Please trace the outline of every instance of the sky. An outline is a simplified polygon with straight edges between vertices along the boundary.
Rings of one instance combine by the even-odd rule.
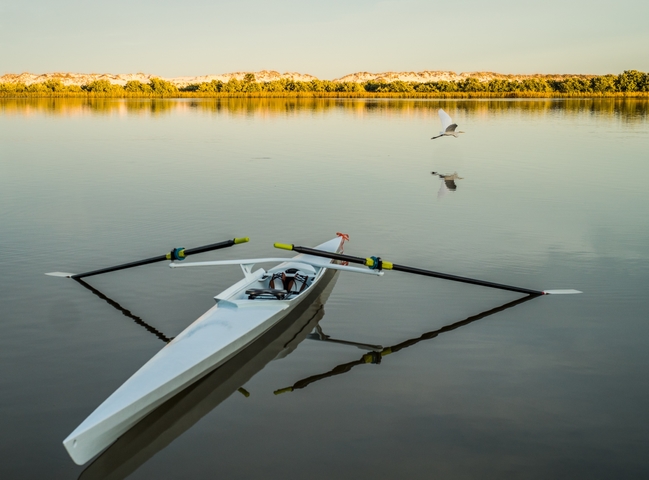
[[[0,74],[29,72],[122,73],[148,73],[164,77],[191,76],[265,70],[306,73],[322,79],[334,79],[355,72],[417,71],[432,70],[463,72],[486,71],[519,74],[547,73],[614,74],[633,69],[649,72],[649,3],[645,0],[619,0],[615,2],[596,0],[547,0],[543,2],[456,0],[446,2],[426,0],[382,1],[368,0],[276,0],[272,2],[257,0],[224,1],[114,0],[110,2],[31,0],[16,1],[0,0]]]

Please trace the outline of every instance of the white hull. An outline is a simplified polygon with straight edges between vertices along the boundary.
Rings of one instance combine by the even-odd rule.
[[[233,357],[153,411],[106,449],[80,475],[79,480],[88,480],[92,479],[113,480],[126,478],[151,458],[167,446],[246,383],[272,360],[286,357],[313,330],[324,315],[324,305],[335,284],[336,272],[329,270],[318,285],[309,292],[307,298],[293,311],[246,348]]]
[[[306,297],[305,293],[320,281],[326,268],[315,268],[308,288],[302,293],[286,300],[248,300],[244,293],[250,286],[258,286],[266,273],[262,268],[253,273],[245,272],[247,277],[215,297],[218,303],[199,318],[168,344],[123,384],[62,442],[75,463],[80,465],[85,463],[111,444],[158,406],[232,357],[286,316]],[[340,237],[316,247],[321,250],[336,252],[340,246]],[[280,270],[291,264],[290,260],[268,271]],[[294,259],[305,259],[320,260],[307,255],[297,255]]]

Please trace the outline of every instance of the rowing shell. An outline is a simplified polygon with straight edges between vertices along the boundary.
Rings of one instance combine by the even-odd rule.
[[[247,347],[196,382],[176,395],[153,411],[118,439],[96,458],[79,476],[79,480],[126,478],[151,458],[166,447],[231,395],[236,392],[271,361],[284,358],[306,339],[324,316],[324,306],[335,285],[338,273],[334,270],[328,269],[317,286],[310,288],[306,298],[293,311]]]
[[[340,270],[354,268],[323,261],[320,257],[300,254],[266,271],[262,268],[252,273],[251,265],[268,259],[239,261],[246,277],[215,297],[217,304],[196,320],[153,357],[109,397],[62,442],[74,462],[82,465],[106,448],[157,407],[231,358],[289,314],[307,297],[306,293],[319,284],[328,269]],[[339,252],[342,240],[338,237],[318,246],[319,250],[334,253]],[[277,288],[286,285],[286,275],[294,274],[293,287]]]

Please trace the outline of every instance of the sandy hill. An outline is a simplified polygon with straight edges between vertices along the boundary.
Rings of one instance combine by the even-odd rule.
[[[171,82],[179,87],[215,80],[226,82],[232,78],[242,80],[247,73],[254,73],[257,82],[267,82],[286,78],[296,81],[309,81],[318,79],[312,75],[293,72],[280,73],[276,71],[263,70],[256,72],[238,72],[190,77],[163,78],[155,75],[140,73],[129,74],[65,73],[56,73],[34,74],[30,73],[14,74],[6,74],[0,77],[0,83],[21,83],[28,84],[39,83],[51,80],[59,80],[65,85],[83,85],[98,80],[107,80],[112,83],[123,85],[128,81],[136,80],[147,84],[151,78],[158,77]],[[421,72],[388,72],[378,73],[360,72],[349,74],[333,80],[335,82],[349,82],[362,83],[370,80],[375,81],[391,82],[397,80],[419,82],[444,81],[459,81],[471,77],[483,81],[489,81],[493,79],[521,80],[529,78],[560,79],[568,77],[582,77],[589,78],[594,75],[578,75],[560,74],[544,75],[540,74],[528,75],[503,74],[490,72],[470,72],[458,73],[447,71],[423,71]]]

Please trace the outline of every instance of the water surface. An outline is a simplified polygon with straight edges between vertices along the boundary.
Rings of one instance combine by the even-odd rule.
[[[74,281],[42,275],[51,271],[79,272],[161,254],[176,246],[192,247],[240,236],[251,236],[250,243],[200,256],[202,260],[283,255],[272,248],[273,241],[313,246],[344,232],[351,236],[345,252],[530,288],[577,288],[583,295],[543,297],[492,312],[521,298],[512,293],[392,272],[381,278],[340,274],[318,324],[333,339],[396,348],[378,364],[366,363],[368,350],[344,344],[304,339],[290,354],[254,369],[250,379],[235,376],[249,396],[224,387],[212,376],[167,408],[191,422],[176,430],[153,416],[149,427],[163,440],[139,443],[136,460],[106,455],[115,479],[132,472],[131,478],[361,478],[366,476],[476,478],[640,478],[649,474],[649,412],[648,288],[649,284],[648,103],[643,100],[387,100],[283,99],[157,100],[1,99],[0,106],[0,230],[3,272],[0,288],[4,333],[0,338],[1,477],[6,478],[77,478],[84,469],[71,462],[60,442],[113,391],[165,344],[160,338]],[[87,279],[89,284],[167,337],[173,337],[213,304],[212,297],[242,277],[239,267],[171,270],[159,264]],[[467,132],[459,138],[430,139],[437,131],[440,106]],[[96,478],[101,469],[87,470],[83,478]],[[291,386],[296,389],[277,396],[273,392]]]

